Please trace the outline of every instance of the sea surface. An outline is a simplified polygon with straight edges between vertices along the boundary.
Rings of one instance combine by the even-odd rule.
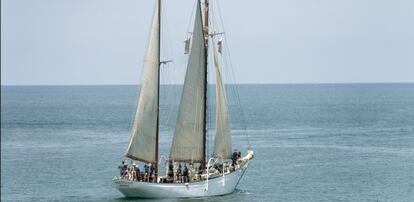
[[[240,98],[229,101],[233,133],[233,147],[244,151],[249,145],[255,150],[255,157],[234,193],[230,195],[206,198],[184,199],[167,199],[161,201],[414,201],[414,84],[304,84],[300,85],[239,85],[238,94],[233,92],[235,86],[228,86],[228,97]],[[1,201],[139,201],[135,199],[127,199],[110,185],[112,178],[119,173],[117,167],[123,159],[129,135],[139,89],[137,86],[1,86]],[[168,156],[177,110],[180,86],[163,86],[161,100],[161,154]],[[214,133],[214,103],[209,108],[209,137]],[[209,153],[213,139],[209,138]]]

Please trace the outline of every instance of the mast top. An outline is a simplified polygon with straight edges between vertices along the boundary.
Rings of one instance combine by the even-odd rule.
[[[209,28],[209,0],[205,0],[204,5],[204,32],[205,42],[205,46],[208,47]]]

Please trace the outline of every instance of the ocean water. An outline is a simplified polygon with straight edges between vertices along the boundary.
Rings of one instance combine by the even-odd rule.
[[[326,84],[322,85],[240,85],[239,90],[241,108],[230,101],[233,133],[233,146],[243,150],[250,144],[256,155],[248,170],[234,193],[226,196],[192,199],[167,199],[161,201],[414,201],[414,84]],[[127,199],[111,186],[111,180],[118,172],[117,167],[120,162],[127,143],[137,96],[138,86],[69,86],[7,87],[1,86],[1,201],[138,201],[138,199]],[[166,155],[169,148],[178,102],[180,88],[176,86],[163,86],[164,95],[161,101],[161,153]],[[210,106],[209,112],[213,112],[214,106]],[[246,119],[240,118],[243,113]]]

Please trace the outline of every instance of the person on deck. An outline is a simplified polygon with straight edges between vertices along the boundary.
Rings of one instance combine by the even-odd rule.
[[[135,168],[135,177],[136,181],[139,181],[140,179],[140,170],[138,164],[137,164]]]
[[[123,161],[123,175],[121,176],[125,177],[127,174],[127,173],[128,169],[127,171],[128,166],[128,162],[127,161]]]
[[[200,176],[203,172],[201,163],[198,168],[198,173]]]
[[[154,167],[150,162],[149,165],[149,181],[153,181]]]
[[[146,183],[149,179],[149,168],[148,164],[144,164],[144,180]]]
[[[119,167],[118,165],[118,169],[120,170],[120,176],[122,177],[123,176],[125,171],[124,168],[124,161],[122,161],[122,163]]]
[[[168,170],[168,177],[171,181],[171,178],[173,180],[174,175],[173,171],[174,173],[173,168],[173,164],[171,160],[169,161]]]
[[[237,149],[233,152],[232,157],[232,166],[235,166],[237,164],[238,154]]]
[[[192,162],[189,163],[189,169],[188,167],[189,170],[188,179],[190,182],[193,177],[195,173],[194,166]]]
[[[129,171],[130,175],[130,180],[133,181],[135,180],[136,174],[136,165],[134,161],[133,163],[130,167],[130,173]]]
[[[188,182],[188,178],[189,172],[187,167],[185,164],[183,172],[184,183]]]
[[[183,183],[181,182],[183,182],[182,175],[182,167],[180,163],[179,165],[176,172],[176,181]]]

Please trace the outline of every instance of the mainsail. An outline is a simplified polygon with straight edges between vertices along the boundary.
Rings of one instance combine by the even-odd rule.
[[[150,39],[146,57],[144,64],[144,68],[143,77],[140,94],[133,124],[131,137],[127,148],[125,156],[132,159],[153,163],[157,162],[156,145],[158,111],[159,71],[159,64],[160,66],[159,57],[160,53],[159,46],[160,27],[159,20],[159,2],[157,1],[150,34]]]
[[[192,38],[191,47],[185,80],[181,99],[175,131],[170,154],[170,159],[177,161],[185,161],[204,162],[204,139],[204,112],[205,114],[204,105],[205,99],[204,97],[206,81],[205,44],[203,30],[203,26],[200,1],[197,0],[197,6],[194,29]]]
[[[219,157],[225,159],[230,159],[232,154],[231,141],[231,134],[229,122],[229,117],[226,98],[225,91],[222,79],[221,68],[219,57],[219,44],[213,43],[214,49],[213,48],[214,56],[215,75],[216,81],[216,131],[213,156],[218,158]],[[221,41],[218,42],[221,43]]]

